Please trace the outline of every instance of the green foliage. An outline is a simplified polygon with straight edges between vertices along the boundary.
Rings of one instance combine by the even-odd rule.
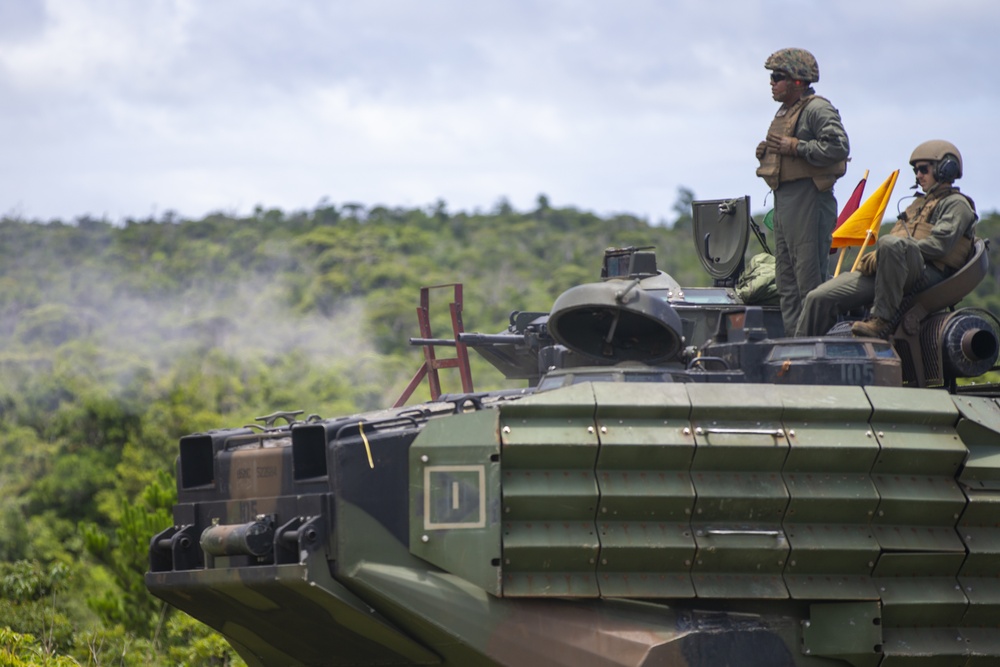
[[[171,509],[176,500],[176,487],[166,471],[160,470],[157,476],[133,502],[123,498],[113,539],[95,523],[81,524],[86,550],[110,571],[117,586],[87,601],[107,623],[120,625],[141,636],[148,635],[162,604],[152,597],[144,586],[144,574],[148,567],[149,538],[172,524]]]
[[[64,565],[58,563],[48,568],[43,568],[38,562],[30,561],[17,561],[12,563],[0,563],[0,593],[5,599],[16,602],[35,601],[51,594],[58,588],[65,579],[69,569]]]
[[[690,233],[693,224],[692,209],[692,204],[695,200],[695,196],[692,190],[680,186],[677,191],[677,199],[672,208],[677,217],[673,225],[674,229]]]
[[[168,652],[171,663],[182,667],[216,666],[221,667],[245,667],[245,663],[221,636],[211,631],[205,626],[185,614],[177,613],[172,615],[166,625],[166,637],[171,647]]]
[[[65,304],[45,304],[25,311],[19,319],[14,332],[15,338],[24,345],[43,349],[59,346],[69,341],[85,336],[91,326],[86,314]]]
[[[0,667],[71,667],[81,665],[76,660],[68,656],[54,655],[31,634],[23,634],[12,631],[9,627],[0,627]]]
[[[35,560],[0,563],[0,616],[9,629],[13,628],[34,636],[24,640],[34,654],[34,637],[44,638],[44,647],[47,653],[58,648],[68,646],[71,641],[72,626],[61,598],[72,582],[70,568],[62,564],[44,566]]]

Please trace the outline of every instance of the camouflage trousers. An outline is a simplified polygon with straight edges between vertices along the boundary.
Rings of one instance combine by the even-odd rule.
[[[776,273],[776,284],[780,300],[780,305],[786,336],[795,335],[805,296],[826,280],[829,274],[829,251],[837,214],[837,204],[832,191],[820,192],[811,179],[806,178],[782,183],[774,192],[774,230]]]

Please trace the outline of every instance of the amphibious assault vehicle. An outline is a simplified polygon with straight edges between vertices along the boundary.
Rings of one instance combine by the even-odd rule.
[[[424,363],[408,390],[427,377],[432,401],[332,419],[275,412],[256,425],[189,435],[180,440],[175,525],[152,538],[146,582],[151,592],[220,631],[250,665],[769,666],[1000,665],[1000,390],[989,384],[959,384],[995,367],[1000,328],[991,313],[954,306],[986,275],[986,250],[980,241],[965,268],[932,289],[908,298],[891,341],[837,335],[785,339],[776,307],[742,304],[733,290],[753,225],[747,198],[695,203],[695,242],[714,286],[685,289],[658,268],[651,249],[621,248],[606,252],[601,278],[561,294],[548,312],[515,312],[507,332],[483,335],[463,332],[459,286],[451,306],[454,338],[431,337],[426,289],[418,311]],[[473,392],[467,362],[469,346],[526,388]],[[441,395],[437,370],[458,365],[465,391]],[[437,358],[436,349],[454,346],[455,358]]]

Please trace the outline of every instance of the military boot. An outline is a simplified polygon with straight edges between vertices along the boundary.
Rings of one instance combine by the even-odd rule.
[[[860,337],[879,338],[887,338],[891,331],[891,322],[878,317],[871,317],[863,321],[854,322],[851,329],[853,335]]]

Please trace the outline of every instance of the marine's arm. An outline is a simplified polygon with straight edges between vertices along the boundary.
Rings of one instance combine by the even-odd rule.
[[[796,135],[798,139],[797,154],[816,166],[827,166],[846,159],[850,151],[849,140],[838,111],[826,99],[814,99],[804,108],[797,124]]]

